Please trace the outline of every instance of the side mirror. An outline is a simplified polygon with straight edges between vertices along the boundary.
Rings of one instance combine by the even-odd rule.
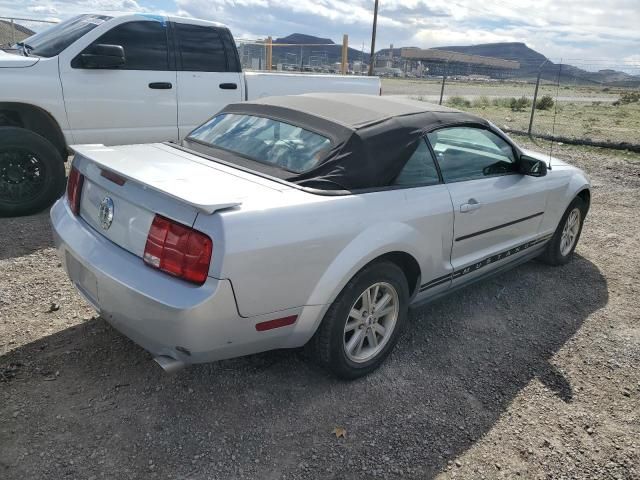
[[[536,177],[542,177],[546,175],[548,170],[546,162],[526,155],[521,155],[518,164],[518,169],[520,174]]]
[[[119,45],[96,44],[92,46],[84,53],[80,54],[82,65],[86,68],[101,69],[116,68],[125,64],[125,56],[123,47]]]

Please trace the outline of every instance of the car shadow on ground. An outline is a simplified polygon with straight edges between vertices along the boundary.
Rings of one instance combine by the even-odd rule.
[[[588,316],[608,302],[607,282],[596,266],[578,255],[569,265],[555,269],[534,261],[412,312],[396,350],[381,369],[366,378],[351,382],[338,381],[310,363],[300,351],[280,351],[192,367],[171,376],[152,363],[149,355],[98,318],[31,343],[0,357],[6,383],[0,389],[2,445],[11,445],[0,457],[0,470],[16,478],[42,471],[57,479],[67,474],[77,478],[103,474],[112,478],[145,477],[157,472],[164,478],[372,478],[431,478],[490,430],[521,389],[537,379],[562,401],[571,402],[574,395],[570,380],[553,364],[553,356],[576,333]],[[337,438],[331,433],[337,425],[346,429],[346,438]],[[43,456],[23,456],[23,451],[46,452]]]

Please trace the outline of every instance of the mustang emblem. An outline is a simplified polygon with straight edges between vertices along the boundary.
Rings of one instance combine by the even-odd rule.
[[[98,219],[102,228],[105,230],[109,229],[112,223],[114,214],[114,205],[112,200],[109,196],[104,197],[99,206]]]

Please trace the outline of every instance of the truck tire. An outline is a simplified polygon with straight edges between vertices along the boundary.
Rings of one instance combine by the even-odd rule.
[[[409,287],[404,273],[396,264],[389,262],[382,262],[369,265],[353,277],[329,308],[318,330],[308,344],[308,349],[317,362],[337,376],[344,379],[354,379],[365,375],[378,368],[393,349],[397,342],[407,317],[409,298]]]
[[[63,160],[58,150],[45,138],[27,129],[15,127],[0,127],[0,217],[27,215],[38,212],[50,206],[64,192],[65,178],[65,170]]]

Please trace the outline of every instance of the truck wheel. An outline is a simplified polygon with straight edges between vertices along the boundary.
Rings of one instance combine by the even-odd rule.
[[[571,203],[563,215],[555,232],[541,256],[539,257],[541,261],[550,265],[564,265],[570,261],[579,240],[585,216],[587,212],[587,208],[585,202],[577,196]]]
[[[34,213],[49,207],[64,190],[65,178],[65,172],[63,160],[57,149],[45,138],[29,130],[15,127],[0,127],[0,217],[25,215]]]
[[[312,339],[309,346],[313,355],[318,362],[339,377],[346,379],[354,379],[365,375],[378,368],[395,346],[407,316],[409,293],[408,283],[402,270],[394,263],[383,262],[370,265],[361,271],[347,284],[328,310],[318,330]]]

